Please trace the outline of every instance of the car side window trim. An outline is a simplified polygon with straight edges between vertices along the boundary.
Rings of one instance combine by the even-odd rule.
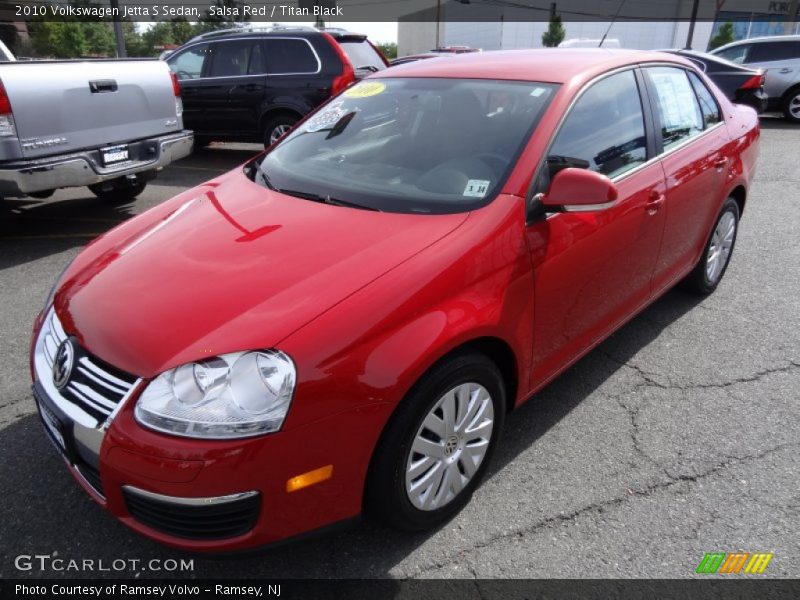
[[[725,114],[715,95],[712,92],[712,96],[717,104],[720,116],[720,121],[710,127],[706,127],[698,134],[690,137],[664,151],[660,123],[660,119],[655,92],[652,81],[649,77],[643,76],[648,89],[650,101],[649,112],[651,113],[655,126],[655,133],[656,146],[658,153],[654,156],[652,160],[659,160],[676,152],[688,145],[702,138],[710,132],[724,125],[725,118]],[[687,72],[687,80],[690,70],[681,65],[673,63],[650,63],[640,65],[643,70],[649,67],[668,67],[680,69]],[[632,170],[634,172],[644,167],[652,161],[650,161]],[[693,86],[691,86],[696,100],[700,104]],[[611,181],[617,181],[617,178]]]
[[[574,106],[583,94],[594,84],[605,78],[627,70],[639,71],[637,82],[641,79],[644,86],[639,87],[645,119],[646,135],[648,139],[648,157],[645,162],[631,169],[612,178],[611,181],[615,183],[635,174],[699,139],[720,127],[724,126],[726,115],[718,103],[721,121],[665,151],[664,151],[660,131],[660,121],[656,116],[657,107],[654,101],[652,84],[643,70],[649,67],[671,67],[687,70],[684,65],[670,62],[652,62],[629,65],[605,73],[587,82],[572,100],[562,116],[545,149],[544,156],[548,155],[559,132]],[[543,170],[546,166],[546,160],[542,160],[538,166],[531,181],[526,198],[526,221],[537,193],[537,187]],[[652,138],[654,154],[650,155],[650,138]],[[614,206],[617,202],[598,208],[602,210]],[[528,224],[534,221],[528,220]]]
[[[190,81],[235,79],[259,77],[259,78],[268,77],[294,76],[301,75],[315,75],[320,73],[322,69],[322,63],[316,50],[307,38],[287,36],[254,37],[238,37],[225,40],[203,41],[199,41],[183,48],[176,58],[193,47],[202,44],[208,44],[213,51],[213,47],[217,44],[238,41],[244,41],[248,40],[257,41],[268,39],[299,40],[306,43],[310,49],[317,63],[317,71],[312,71],[299,73],[253,74],[248,74],[228,76],[217,76],[213,77],[207,75],[209,69],[213,61],[207,59],[200,77]]]
[[[647,154],[645,162],[612,178],[614,183],[648,166],[658,157],[650,154],[657,149],[653,144],[652,139],[654,135],[652,109],[647,94],[642,85],[642,74],[636,74],[642,65],[631,64],[601,74],[585,83],[571,101],[552,134],[543,154],[544,158],[537,167],[531,180],[526,198],[526,220],[537,195],[537,188],[547,163],[546,158],[549,154],[564,124],[571,114],[575,106],[581,98],[591,87],[607,78],[628,71],[632,71],[636,80],[644,119]]]

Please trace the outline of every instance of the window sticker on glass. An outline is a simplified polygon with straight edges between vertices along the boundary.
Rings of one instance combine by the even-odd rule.
[[[490,184],[490,180],[483,180],[469,179],[462,196],[481,198],[485,196],[489,188]]]
[[[383,92],[386,88],[386,84],[377,81],[373,82],[367,81],[358,84],[345,91],[343,95],[349,98],[364,98],[377,95]]]
[[[312,133],[332,127],[346,115],[349,111],[343,108],[343,101],[336,101],[327,106],[305,124],[305,131]]]
[[[545,88],[541,87],[536,87],[530,92],[530,96],[537,97],[541,96],[543,94],[547,91],[549,91]]]

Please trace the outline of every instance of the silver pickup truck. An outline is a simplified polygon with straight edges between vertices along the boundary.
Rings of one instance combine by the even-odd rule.
[[[58,188],[86,186],[102,200],[129,200],[139,194],[160,168],[192,152],[193,134],[183,129],[179,84],[162,60],[105,60],[13,61],[13,56],[11,61],[0,62],[0,198],[27,196],[46,199]]]

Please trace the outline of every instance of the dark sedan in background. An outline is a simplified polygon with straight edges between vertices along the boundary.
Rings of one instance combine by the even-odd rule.
[[[668,50],[668,52],[679,55],[693,63],[711,79],[732,102],[751,106],[759,113],[766,111],[768,98],[764,88],[765,77],[763,71],[746,67],[710,54],[689,50]]]

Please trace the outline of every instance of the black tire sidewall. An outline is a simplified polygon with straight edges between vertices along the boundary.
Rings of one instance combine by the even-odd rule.
[[[792,115],[789,109],[790,104],[793,99],[800,97],[800,88],[796,88],[789,91],[784,98],[782,104],[782,111],[784,115],[785,119],[791,122],[800,124],[800,118],[796,117]]]
[[[740,215],[738,205],[734,199],[729,197],[726,200],[712,229],[698,266],[701,270],[703,286],[710,292],[714,291],[723,278],[731,261],[738,236]],[[709,281],[706,271],[706,263],[714,232],[724,215],[729,212],[733,213],[735,220],[735,225],[734,236],[730,251],[728,255],[727,260],[719,275],[714,282]]]
[[[502,375],[493,362],[482,354],[470,353],[452,357],[436,366],[423,376],[407,395],[393,416],[382,437],[372,465],[367,492],[367,510],[375,513],[386,523],[400,529],[415,531],[433,528],[447,521],[463,508],[479,484],[491,460],[502,432],[506,406],[506,398]],[[433,511],[423,511],[414,507],[407,495],[405,487],[405,470],[412,442],[424,419],[442,395],[460,384],[469,382],[478,383],[486,388],[493,400],[494,422],[489,448],[475,475],[456,498],[446,505]]]
[[[281,115],[268,120],[264,128],[263,143],[265,148],[269,148],[271,145],[270,141],[271,135],[275,128],[282,125],[288,125],[292,127],[297,123],[299,119],[288,115]]]

